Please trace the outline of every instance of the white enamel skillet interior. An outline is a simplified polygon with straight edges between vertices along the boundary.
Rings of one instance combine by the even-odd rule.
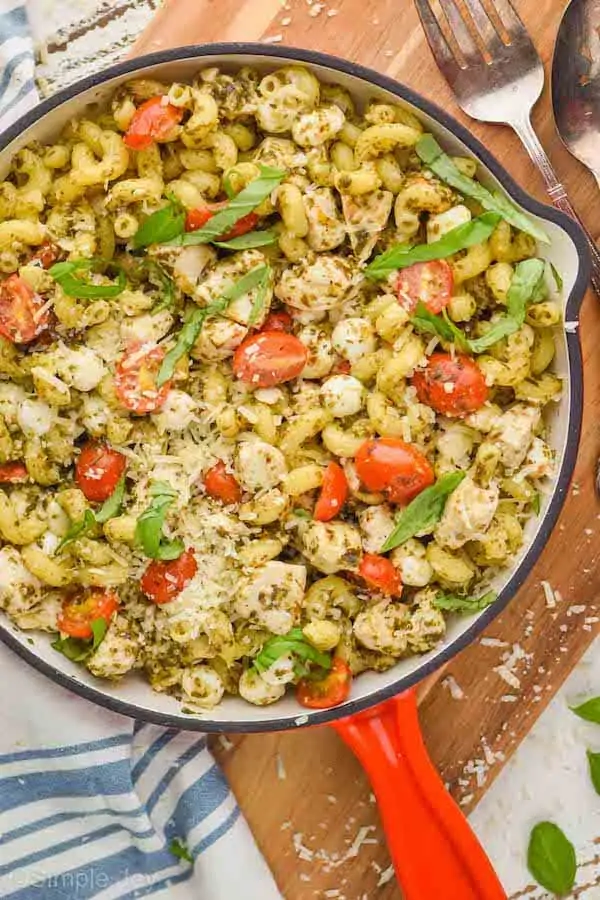
[[[557,455],[557,477],[544,499],[541,514],[528,523],[523,548],[510,569],[496,579],[497,601],[476,616],[451,618],[444,643],[430,653],[401,661],[385,673],[364,673],[354,681],[351,696],[345,704],[323,712],[302,709],[291,694],[273,706],[257,707],[237,698],[227,698],[220,706],[200,716],[183,715],[180,702],[172,697],[154,692],[139,672],[115,684],[99,680],[52,649],[47,635],[21,632],[0,614],[0,638],[25,660],[58,683],[100,705],[132,717],[182,729],[221,732],[280,730],[310,724],[317,724],[358,712],[410,688],[465,647],[499,614],[524,581],[544,547],[564,501],[576,459],[582,416],[582,361],[578,336],[573,325],[564,333],[558,328],[555,372],[564,379],[564,392],[549,418],[550,442]],[[585,239],[576,224],[559,211],[539,203],[522,191],[482,144],[450,116],[408,88],[369,69],[321,53],[249,43],[194,45],[165,51],[124,62],[77,83],[46,100],[0,136],[0,177],[5,177],[13,153],[33,141],[52,142],[69,121],[84,114],[89,104],[104,103],[117,87],[133,77],[155,78],[166,82],[191,80],[202,66],[219,66],[227,72],[248,64],[264,72],[287,63],[297,62],[310,67],[321,81],[337,83],[348,89],[359,104],[372,98],[402,104],[412,110],[450,153],[475,157],[479,162],[478,175],[484,184],[507,193],[515,203],[543,225],[552,243],[539,249],[563,276],[564,319],[575,324],[590,275]]]

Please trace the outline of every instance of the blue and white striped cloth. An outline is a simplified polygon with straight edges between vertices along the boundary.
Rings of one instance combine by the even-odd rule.
[[[139,723],[96,707],[48,681],[0,644],[0,897],[5,900],[123,900],[152,896],[157,900],[282,900],[269,871],[258,851],[234,797],[206,745],[206,737]],[[0,130],[36,103],[33,50],[24,5],[0,0]],[[194,856],[194,864],[178,858],[169,849],[176,839]]]

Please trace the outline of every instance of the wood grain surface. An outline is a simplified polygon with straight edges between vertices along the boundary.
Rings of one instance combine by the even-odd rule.
[[[600,509],[593,490],[593,470],[600,447],[600,308],[598,299],[589,292],[584,302],[580,326],[585,362],[585,409],[583,435],[576,474],[558,526],[524,588],[481,639],[456,658],[422,702],[422,722],[429,749],[452,793],[467,811],[480,798],[598,632],[597,618],[600,574],[597,570]],[[346,900],[398,900],[373,797],[360,767],[330,728],[322,728],[278,735],[253,735],[217,741],[216,750],[286,900],[307,900],[318,897]],[[221,40],[258,40],[325,51],[368,65],[409,85],[460,119],[490,148],[521,185],[538,198],[544,199],[543,182],[510,129],[476,123],[461,114],[432,60],[412,0],[167,0],[133,50],[137,54],[176,45]],[[555,134],[547,88],[534,114],[534,124],[574,204],[597,240],[600,236],[600,195],[592,177],[570,157]],[[558,0],[515,0],[548,70],[563,4]],[[556,605],[549,605],[540,581],[544,580],[557,592]],[[249,894],[240,900],[261,900]]]

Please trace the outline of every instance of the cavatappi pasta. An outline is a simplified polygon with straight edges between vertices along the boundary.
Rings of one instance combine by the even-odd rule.
[[[290,65],[262,76],[248,67],[231,74],[208,67],[189,85],[137,79],[119,88],[109,105],[69,124],[52,146],[33,145],[17,153],[0,191],[0,604],[17,627],[55,633],[54,647],[100,678],[117,679],[141,669],[155,690],[172,693],[192,712],[211,708],[231,693],[257,705],[275,702],[295,683],[301,704],[322,708],[345,700],[352,676],[431,649],[444,637],[448,612],[479,609],[491,599],[484,591],[495,571],[512,563],[555,463],[545,435],[544,410],[562,390],[551,368],[561,313],[536,253],[540,229],[505,201],[501,210],[483,202],[473,160],[447,158],[408,108],[376,100],[360,110],[342,87],[321,84],[307,68]]]

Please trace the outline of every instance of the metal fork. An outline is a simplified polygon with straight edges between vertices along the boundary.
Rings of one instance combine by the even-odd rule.
[[[480,0],[462,0],[463,6],[453,0],[439,0],[440,8],[436,15],[429,0],[415,0],[419,15],[437,64],[454,92],[458,103],[469,116],[482,121],[507,124],[515,130],[532,160],[541,172],[552,203],[579,223],[587,237],[592,257],[592,286],[600,296],[600,251],[571,204],[564,187],[560,182],[531,124],[531,112],[543,89],[544,71],[542,62],[520,18],[509,0],[488,0],[489,11]]]

